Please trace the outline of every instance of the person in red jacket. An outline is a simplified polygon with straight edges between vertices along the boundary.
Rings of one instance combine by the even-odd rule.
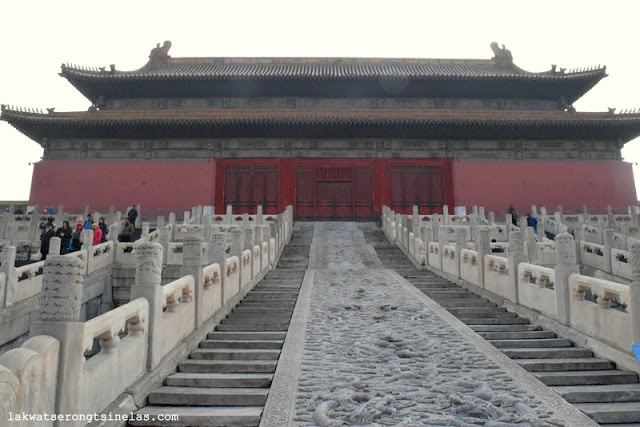
[[[92,227],[93,231],[93,245],[97,245],[101,243],[103,233],[102,232],[102,231],[97,223],[93,223]]]

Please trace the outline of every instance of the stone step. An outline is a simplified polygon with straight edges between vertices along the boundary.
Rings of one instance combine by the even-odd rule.
[[[270,387],[273,375],[260,373],[259,374],[241,373],[184,373],[180,372],[169,376],[165,380],[165,386],[195,387],[242,388],[259,388]]]
[[[271,360],[247,360],[233,361],[217,360],[195,359],[189,359],[182,362],[178,365],[179,372],[198,373],[274,373],[277,361]]]
[[[230,332],[216,331],[208,334],[207,339],[210,340],[275,340],[280,341],[284,340],[286,336],[286,332],[260,332],[256,331],[244,332]]]
[[[477,333],[486,332],[510,332],[535,331],[539,331],[540,327],[536,325],[526,324],[514,324],[510,325],[473,325],[469,327]]]
[[[289,320],[290,319],[286,319],[282,316],[274,317],[261,317],[257,318],[253,317],[241,317],[236,316],[227,318],[221,320],[221,324],[226,325],[269,325],[288,324]]]
[[[459,320],[468,325],[508,325],[527,324],[531,323],[529,319],[518,317],[512,317],[488,318],[490,317],[472,318],[473,317],[465,318],[459,317]]]
[[[460,307],[458,308],[448,308],[447,311],[448,311],[457,317],[472,317],[476,318],[483,317],[508,318],[513,318],[517,317],[517,314],[506,311],[506,309],[502,307]]]
[[[532,339],[555,338],[556,334],[550,331],[543,331],[534,330],[530,331],[518,331],[514,332],[510,331],[501,331],[489,332],[475,331],[486,340],[507,340],[512,339],[517,340],[528,339]]]
[[[287,314],[290,316],[293,311],[293,307],[262,307],[260,308],[256,307],[242,306],[238,305],[233,309],[231,313],[236,314],[260,313],[273,314],[280,314],[278,313]]]
[[[489,340],[488,342],[495,346],[497,348],[545,348],[566,347],[570,347],[574,344],[569,339],[559,338],[549,338],[547,339],[530,339],[518,340],[514,339],[500,340]]]
[[[266,311],[265,309],[257,308],[253,309],[249,308],[247,310],[235,311],[229,314],[228,318],[232,319],[249,318],[256,318],[254,317],[263,318],[290,319],[294,310],[272,311]]]
[[[217,388],[195,387],[177,387],[165,386],[152,391],[148,397],[149,404],[154,405],[193,406],[259,406],[265,404],[269,389],[263,388]]]
[[[595,422],[603,424],[608,423],[614,424],[623,423],[640,423],[640,402],[614,402],[612,403],[577,403],[573,405],[579,409],[594,420]]]
[[[559,348],[506,348],[502,350],[504,354],[513,359],[548,359],[571,358],[583,358],[592,357],[592,351],[588,349],[579,347],[563,347]]]
[[[482,308],[486,307],[489,308],[497,308],[497,305],[494,303],[485,299],[477,298],[434,298],[432,297],[435,301],[439,303],[442,307],[446,308],[450,308],[473,307]]]
[[[282,301],[270,300],[268,301],[253,301],[247,302],[243,301],[236,307],[243,308],[272,308],[293,309],[297,303],[294,301]]]
[[[286,324],[250,325],[242,324],[220,324],[216,326],[216,331],[239,332],[284,332],[288,331],[289,325],[288,323]]]
[[[590,385],[588,386],[558,386],[552,389],[570,403],[604,402],[615,402],[640,401],[640,383],[633,383],[631,384]]]
[[[429,297],[435,300],[444,300],[448,298],[453,299],[474,299],[479,297],[471,292],[466,291],[462,291],[454,289],[448,290],[429,291],[428,294]]]
[[[240,349],[236,350],[232,349],[221,349],[217,348],[213,349],[207,348],[200,348],[194,350],[190,355],[191,360],[192,359],[223,360],[278,360],[280,354],[280,350],[258,349]]]
[[[176,420],[171,421],[165,420],[162,421],[162,426],[197,426],[208,427],[245,426],[258,426],[260,422],[263,407],[191,407],[169,406],[146,406],[135,413],[142,419],[134,421],[132,420],[128,421],[129,425],[136,426],[158,426],[160,417],[166,417],[167,414],[175,415]]]
[[[200,343],[201,348],[209,349],[213,348],[226,349],[281,349],[283,345],[283,341],[275,340],[205,340]]]
[[[611,370],[615,369],[615,364],[608,360],[590,357],[588,358],[559,358],[537,359],[518,359],[517,362],[527,370],[531,372],[546,372],[569,371],[605,370]]]
[[[298,295],[286,298],[280,296],[276,297],[264,297],[261,295],[253,295],[249,294],[248,296],[243,299],[242,304],[250,303],[275,304],[295,304],[297,297]]]
[[[637,383],[638,379],[637,374],[625,371],[611,370],[603,371],[578,371],[556,372],[532,372],[540,381],[549,386],[584,385],[613,384],[624,384]]]

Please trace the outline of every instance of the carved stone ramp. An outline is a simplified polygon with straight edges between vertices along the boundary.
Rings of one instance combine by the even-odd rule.
[[[527,319],[519,316],[427,270],[418,270],[397,246],[389,244],[380,230],[378,235],[371,234],[369,238],[375,242],[374,246],[385,266],[394,270],[421,291],[454,315],[491,344],[515,361],[565,399],[600,424],[614,424],[627,423],[640,425],[640,386],[637,373],[617,369],[613,362],[595,357],[590,349],[575,346],[572,341],[559,337],[553,332],[544,330]]]
[[[176,373],[166,378],[163,386],[153,391],[148,398],[148,405],[137,412],[137,416],[148,416],[149,420],[130,422],[132,426],[258,426],[263,410],[300,287],[307,268],[312,230],[310,226],[296,225],[290,241],[283,251],[277,268],[268,273],[215,329],[186,360],[179,364]],[[175,414],[180,419],[172,421],[159,421],[160,416]]]

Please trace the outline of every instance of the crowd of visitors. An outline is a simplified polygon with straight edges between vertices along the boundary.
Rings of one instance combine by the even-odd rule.
[[[77,221],[75,231],[71,227],[69,221],[63,221],[62,226],[55,230],[54,223],[55,217],[51,216],[40,224],[41,233],[40,238],[41,241],[40,252],[44,261],[49,254],[49,248],[51,237],[57,237],[61,239],[60,255],[81,250],[83,243],[83,232],[87,230],[93,230],[93,239],[92,244],[95,245],[108,241],[109,228],[107,223],[105,217],[100,217],[97,223],[93,220],[93,216],[89,213],[84,222]],[[128,209],[127,216],[124,220],[124,224],[121,234],[117,236],[120,242],[130,242],[135,232],[135,222],[138,216],[138,211],[133,204]],[[52,207],[45,207],[43,214],[50,215],[56,215]],[[23,211],[19,205],[14,211],[14,215],[24,215]],[[15,220],[22,220],[18,216]],[[9,213],[8,209],[4,212]]]

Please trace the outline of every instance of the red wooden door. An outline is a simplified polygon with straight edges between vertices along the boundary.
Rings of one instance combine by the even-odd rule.
[[[443,168],[430,166],[401,166],[389,168],[390,181],[390,202],[391,208],[397,213],[411,214],[413,206],[417,205],[421,214],[441,213],[445,202],[443,175]]]
[[[331,220],[335,221],[356,220],[373,220],[373,196],[371,166],[363,166],[343,165],[337,166],[311,165],[309,166],[298,166],[296,172],[296,219],[303,220]]]
[[[278,213],[278,167],[248,166],[225,166],[224,206],[231,205],[234,213],[242,214],[244,213],[255,214],[258,205],[262,205],[264,213],[274,214]]]

